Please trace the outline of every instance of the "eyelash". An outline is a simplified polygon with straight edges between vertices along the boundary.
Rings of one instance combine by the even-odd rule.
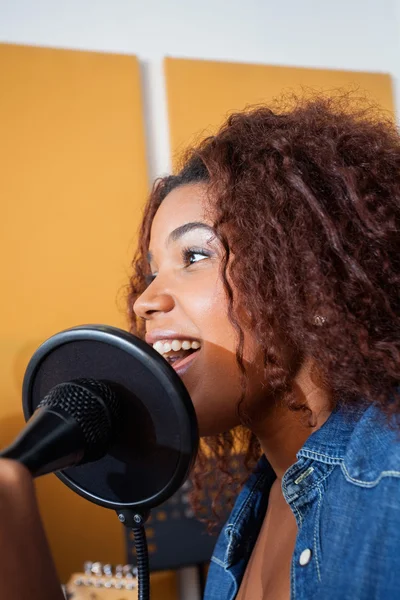
[[[206,258],[211,258],[211,253],[202,248],[192,247],[184,247],[181,252],[181,256],[186,269],[191,266],[197,262],[202,262],[200,261],[196,261],[190,262],[190,258],[194,255],[200,255]],[[158,274],[149,274],[145,276],[145,281],[147,287],[153,282],[157,275]]]
[[[190,262],[190,257],[194,255],[200,255],[206,258],[210,258],[211,254],[210,252],[202,248],[194,247],[184,247],[181,252],[182,259],[186,267],[190,266],[196,262],[200,262],[201,261],[196,261]]]

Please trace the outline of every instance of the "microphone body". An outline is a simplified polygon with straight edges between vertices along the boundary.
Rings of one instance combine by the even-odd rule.
[[[36,411],[23,430],[10,446],[0,453],[0,457],[16,460],[24,465],[34,477],[57,471],[79,463],[83,459],[85,448],[85,441],[79,426],[71,416],[51,409],[41,408]]]
[[[25,465],[33,477],[42,475],[80,464],[97,460],[106,454],[113,440],[119,420],[119,405],[111,389],[104,382],[83,379],[56,385],[40,403],[25,427],[11,445],[0,453],[0,458],[14,459]]]

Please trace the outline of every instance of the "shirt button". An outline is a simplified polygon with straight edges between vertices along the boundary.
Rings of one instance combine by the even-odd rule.
[[[311,558],[312,552],[311,550],[307,548],[308,549],[303,550],[300,556],[299,560],[299,564],[302,566],[304,566],[308,564]]]

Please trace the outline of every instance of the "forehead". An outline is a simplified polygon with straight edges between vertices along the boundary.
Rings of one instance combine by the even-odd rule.
[[[180,186],[169,193],[163,201],[157,211],[153,220],[151,230],[151,239],[150,246],[154,243],[161,242],[175,229],[189,222],[204,222],[207,224],[212,225],[211,219],[206,217],[207,197],[205,184],[194,184]]]

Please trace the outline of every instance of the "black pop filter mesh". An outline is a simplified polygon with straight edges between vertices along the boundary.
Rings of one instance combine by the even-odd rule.
[[[56,474],[72,489],[90,500],[104,506],[117,509],[122,507],[143,510],[157,506],[177,491],[186,479],[195,457],[198,442],[197,423],[192,403],[183,383],[166,361],[146,343],[136,337],[116,328],[100,326],[83,326],[62,332],[49,339],[34,354],[26,371],[23,389],[23,402],[25,418],[29,418],[45,395],[57,384],[82,378],[103,381],[112,388],[121,404],[122,417],[116,440],[105,456],[97,461],[66,469]]]

